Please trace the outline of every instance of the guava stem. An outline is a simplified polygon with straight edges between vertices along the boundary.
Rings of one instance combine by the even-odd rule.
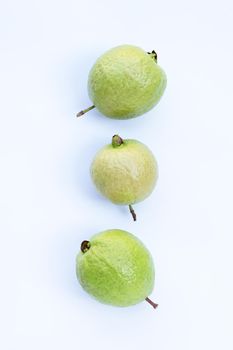
[[[76,117],[79,117],[83,115],[89,111],[95,108],[95,105],[93,105],[91,106],[86,109],[82,110],[78,113],[77,113]]]
[[[145,299],[155,310],[158,306],[158,304],[154,303],[152,300],[147,297]]]
[[[134,221],[136,221],[136,214],[132,206],[133,205],[129,205],[129,209]]]

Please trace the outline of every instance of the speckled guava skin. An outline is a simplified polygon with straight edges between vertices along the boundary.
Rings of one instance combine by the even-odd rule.
[[[77,277],[84,290],[103,303],[110,304],[116,306],[128,306],[136,304],[144,300],[152,292],[154,285],[154,266],[152,258],[149,252],[140,240],[130,233],[122,230],[114,229],[102,232],[94,236],[90,240],[90,248],[84,253],[81,251],[78,255],[76,261],[76,269]]]
[[[126,139],[120,146],[114,147],[110,144],[102,148],[96,155],[91,165],[91,176],[94,183],[99,192],[115,204],[126,205],[133,204],[141,201],[150,195],[154,188],[158,177],[158,167],[157,162],[152,152],[142,143],[136,140]]]
[[[123,45],[114,48],[108,51],[99,58],[94,65],[89,73],[88,86],[89,95],[93,103],[101,113],[108,117],[118,119],[127,119],[139,116],[153,108],[159,101],[166,87],[167,80],[165,73],[162,69],[156,62],[153,56],[141,49],[137,47],[129,45]]]

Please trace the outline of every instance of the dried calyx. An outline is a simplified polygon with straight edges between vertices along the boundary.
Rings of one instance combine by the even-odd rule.
[[[114,147],[118,147],[124,143],[122,138],[118,135],[114,135],[112,138],[112,146]]]
[[[89,241],[85,240],[81,243],[81,247],[80,248],[83,253],[85,253],[90,249],[90,245],[91,246]]]
[[[147,52],[151,57],[152,58],[154,59],[157,64],[157,54],[153,49],[152,52]]]

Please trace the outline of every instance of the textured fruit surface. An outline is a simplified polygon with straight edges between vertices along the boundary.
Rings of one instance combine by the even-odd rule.
[[[101,232],[90,239],[90,247],[85,253],[81,252],[78,255],[76,261],[76,268],[77,276],[83,288],[90,294],[101,302],[117,306],[127,306],[136,304],[142,301],[152,292],[154,284],[154,266],[152,258],[149,252],[140,240],[133,235],[123,230],[114,229]]]
[[[94,183],[99,192],[116,204],[128,205],[140,202],[150,195],[154,188],[158,177],[158,168],[156,160],[151,151],[142,143],[136,140],[123,140],[123,144],[117,147],[115,147],[111,144],[104,147],[96,154],[91,166],[91,175]]]
[[[138,116],[148,111],[155,106],[162,96],[166,86],[166,76],[161,67],[157,64],[152,55],[137,47],[129,45],[123,45],[109,50],[98,59],[91,70],[89,75],[88,84],[89,95],[93,103],[102,114],[109,117],[119,119],[126,119]]]

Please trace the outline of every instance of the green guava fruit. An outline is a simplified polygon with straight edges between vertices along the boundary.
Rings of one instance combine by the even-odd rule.
[[[158,167],[157,162],[154,156],[147,146],[137,140],[129,139],[123,139],[117,135],[112,136],[112,143],[102,148],[95,156],[90,169],[92,179],[98,191],[115,204],[124,205],[128,205],[135,222],[136,219],[136,215],[133,209],[132,205],[143,200],[150,195],[154,188],[158,177]]]
[[[89,96],[93,103],[92,106],[78,113],[77,116],[80,116],[95,107],[105,116],[116,119],[127,119],[139,116],[152,109],[158,102],[162,96],[166,87],[167,80],[166,75],[162,68],[157,63],[157,55],[154,50],[150,53],[135,46],[129,45],[123,45],[114,48],[103,54],[96,62],[89,73],[88,86]]]
[[[83,289],[102,303],[123,307],[133,305],[145,300],[148,301],[154,308],[158,305],[154,303],[148,298],[152,291],[154,286],[154,266],[152,258],[149,252],[142,242],[132,234],[123,230],[113,229],[96,234],[88,241],[83,241],[81,245],[81,250],[77,256],[76,261],[76,271],[77,277]]]

